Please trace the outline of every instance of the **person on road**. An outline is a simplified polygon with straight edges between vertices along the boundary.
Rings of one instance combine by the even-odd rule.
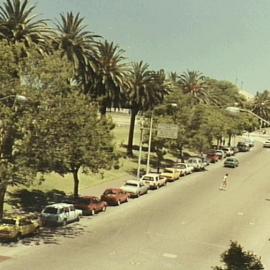
[[[219,189],[222,190],[226,190],[227,188],[228,182],[227,177],[228,179],[228,173],[226,173],[223,178],[222,183]]]

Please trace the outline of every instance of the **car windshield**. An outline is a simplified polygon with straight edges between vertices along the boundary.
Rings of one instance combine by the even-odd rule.
[[[11,225],[15,225],[16,224],[16,220],[12,219],[2,219],[1,222],[1,224]]]
[[[113,190],[106,190],[104,193],[104,195],[115,194],[117,194],[117,191]]]
[[[149,176],[145,176],[144,175],[143,180],[152,181],[153,179],[154,178]]]
[[[186,167],[186,165],[182,164],[178,164],[177,167],[181,169],[185,169]]]
[[[89,198],[85,199],[87,198],[81,198],[77,200],[76,203],[78,204],[82,204],[87,205],[93,202],[93,199]]]
[[[58,210],[57,208],[53,207],[46,207],[44,211],[44,213],[53,214],[57,214]]]
[[[139,185],[135,183],[126,183],[125,186],[130,186],[137,187]]]
[[[233,159],[227,159],[226,161],[232,162],[236,161]]]

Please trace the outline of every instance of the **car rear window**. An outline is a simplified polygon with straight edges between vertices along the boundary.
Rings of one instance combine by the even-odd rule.
[[[154,178],[149,176],[145,176],[144,175],[143,180],[152,181],[153,179]]]
[[[1,224],[11,225],[15,225],[16,224],[16,220],[12,219],[2,219],[1,222]]]
[[[46,209],[45,207],[44,213],[53,214],[57,214],[58,213],[58,209],[54,207],[47,207]]]
[[[125,186],[132,186],[137,187],[139,185],[135,183],[126,183]]]

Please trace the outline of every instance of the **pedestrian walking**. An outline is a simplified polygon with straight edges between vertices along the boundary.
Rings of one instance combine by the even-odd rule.
[[[226,173],[223,178],[221,185],[219,189],[222,190],[226,190],[227,189],[228,181],[228,173]]]

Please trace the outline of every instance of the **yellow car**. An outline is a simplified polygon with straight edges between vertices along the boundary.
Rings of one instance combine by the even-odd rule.
[[[38,231],[41,224],[39,218],[34,218],[30,216],[16,216],[14,217],[7,217],[3,218],[0,222],[0,240],[13,240],[17,241],[23,236],[29,235],[34,233]]]

